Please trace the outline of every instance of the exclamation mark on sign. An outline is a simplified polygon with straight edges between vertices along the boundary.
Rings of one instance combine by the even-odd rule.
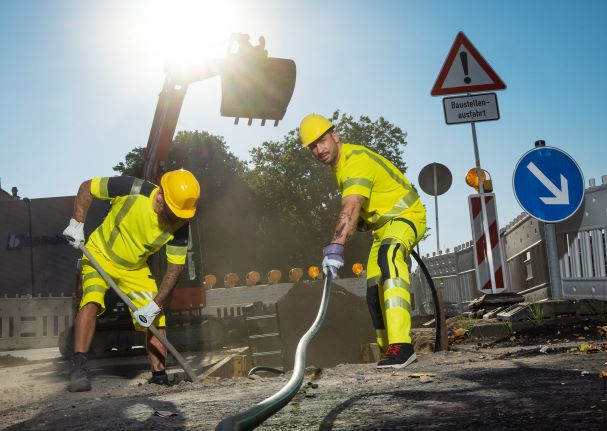
[[[463,51],[461,52],[460,53],[460,58],[463,68],[464,72],[466,76],[463,81],[467,84],[471,84],[471,78],[467,75],[469,75],[468,64],[467,56],[467,52]]]

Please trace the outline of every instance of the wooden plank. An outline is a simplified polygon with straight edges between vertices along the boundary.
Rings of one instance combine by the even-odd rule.
[[[204,381],[205,379],[212,380],[216,380],[216,378],[229,378],[245,376],[248,371],[248,347],[243,347],[235,352],[231,355],[223,359],[214,365],[199,376],[199,380]]]

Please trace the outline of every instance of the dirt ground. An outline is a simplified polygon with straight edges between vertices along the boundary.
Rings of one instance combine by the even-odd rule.
[[[496,343],[459,343],[447,352],[419,354],[417,362],[403,371],[376,370],[372,364],[344,364],[307,375],[301,390],[289,405],[265,422],[259,430],[444,430],[567,429],[604,430],[607,410],[607,378],[601,378],[601,371],[607,370],[607,339],[596,330],[602,326],[582,324],[579,328],[585,335],[573,330],[559,338],[558,330],[541,335],[522,332]],[[191,383],[182,381],[170,387],[159,387],[147,384],[148,371],[145,357],[95,359],[90,361],[93,391],[85,393],[70,393],[65,389],[69,363],[60,359],[29,361],[0,356],[0,427],[9,430],[213,430],[221,419],[251,406],[278,391],[290,376],[228,379],[215,382]],[[221,352],[184,354],[195,369],[200,372],[226,355]],[[180,375],[176,366],[169,372],[178,379]],[[570,332],[584,338],[571,340]],[[164,418],[155,412],[164,412]]]

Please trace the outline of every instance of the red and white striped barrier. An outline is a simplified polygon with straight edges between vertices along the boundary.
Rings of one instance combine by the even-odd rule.
[[[503,268],[505,268],[500,241],[495,194],[491,193],[485,193],[485,204],[489,229],[491,252],[493,263],[493,268],[490,268],[490,263],[487,255],[486,238],[483,226],[482,205],[478,194],[468,196],[472,231],[475,250],[475,267],[477,286],[480,291],[484,293],[499,293],[505,290],[507,284]],[[495,289],[492,289],[491,270],[493,270],[495,277]]]

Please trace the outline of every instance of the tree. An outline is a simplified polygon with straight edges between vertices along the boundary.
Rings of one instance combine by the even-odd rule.
[[[143,147],[137,147],[126,154],[124,162],[120,162],[115,166],[113,168],[114,171],[120,173],[120,175],[140,177],[143,164],[143,159],[145,148]]]
[[[282,141],[268,141],[251,151],[251,169],[244,177],[259,199],[264,199],[268,204],[260,216],[257,234],[272,251],[273,259],[284,266],[320,264],[320,250],[331,237],[341,201],[331,170],[314,160],[310,153],[302,149],[297,130],[289,131]],[[362,144],[390,159],[400,169],[406,172],[406,165],[401,157],[402,150],[406,144],[406,133],[383,118],[373,121],[368,116],[362,116],[356,121],[352,116],[336,111],[331,118],[343,142]],[[371,239],[370,234],[360,234],[354,236],[346,250],[346,263],[357,261],[365,264]]]

